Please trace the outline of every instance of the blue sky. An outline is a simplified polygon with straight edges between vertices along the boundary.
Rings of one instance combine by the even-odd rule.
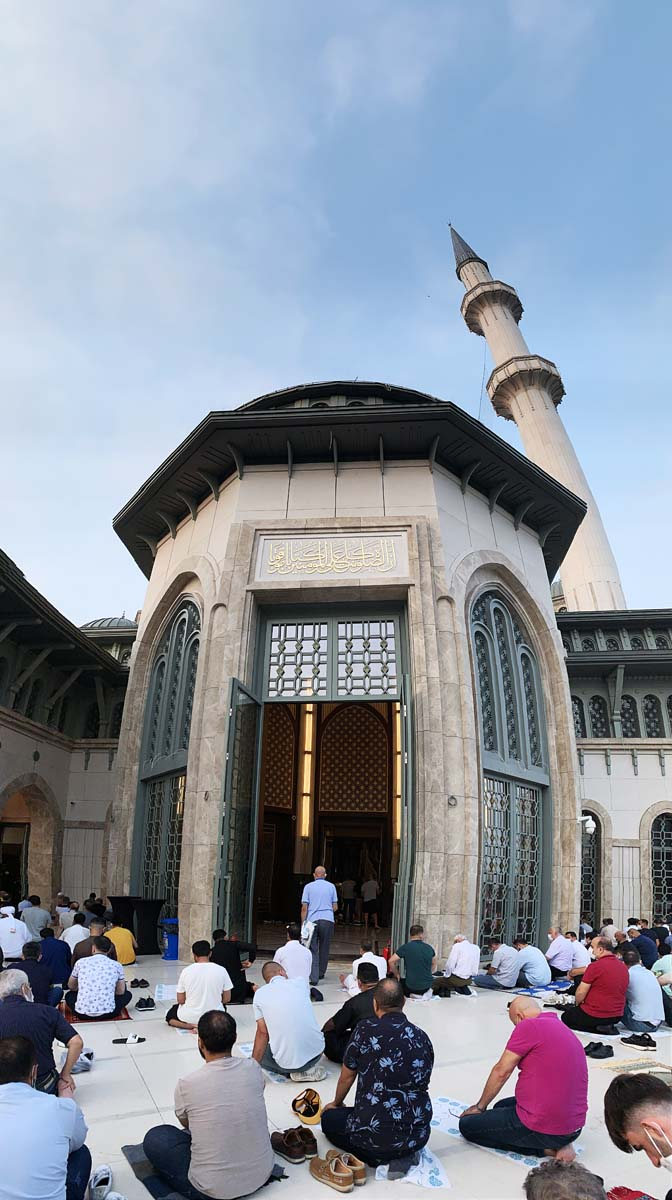
[[[369,377],[425,389],[479,415],[484,344],[463,326],[446,221],[450,219],[499,276],[517,286],[526,310],[522,326],[531,349],[557,361],[568,392],[561,410],[601,507],[631,607],[672,605],[668,528],[671,503],[669,382],[667,374],[672,258],[669,212],[672,90],[668,81],[672,9],[664,2],[504,0],[343,0],[336,6],[308,0],[149,0],[127,2],[9,0],[0,27],[0,385],[3,409],[1,545],[48,598],[77,623],[141,606],[145,581],[112,530],[111,518],[158,464],[210,409],[232,407],[268,390],[311,379]],[[516,427],[497,418],[484,398],[481,419],[518,446]]]

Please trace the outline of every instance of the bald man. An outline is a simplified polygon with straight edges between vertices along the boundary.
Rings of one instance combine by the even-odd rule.
[[[330,948],[334,927],[334,920],[338,905],[338,897],[335,887],[326,878],[327,873],[325,867],[320,865],[315,868],[313,882],[306,885],[303,889],[301,911],[301,922],[308,920],[315,925],[310,945],[312,964],[310,979],[311,986],[317,986],[320,979],[324,978],[327,970]]]
[[[515,1028],[501,1057],[491,1071],[479,1100],[464,1111],[459,1122],[460,1132],[465,1139],[481,1146],[535,1156],[550,1156],[564,1162],[574,1161],[575,1153],[572,1144],[580,1134],[587,1112],[588,1071],[583,1045],[558,1019],[555,1012],[542,1010],[536,1000],[528,996],[519,996],[509,1006],[509,1017]],[[490,1111],[490,1105],[517,1067],[519,1072],[514,1096],[499,1100]]]

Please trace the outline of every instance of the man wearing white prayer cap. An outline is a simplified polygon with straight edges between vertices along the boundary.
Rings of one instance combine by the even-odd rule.
[[[14,915],[15,909],[13,905],[5,905],[0,910],[0,945],[6,966],[8,962],[20,960],[24,944],[31,939],[31,935],[24,922]]]

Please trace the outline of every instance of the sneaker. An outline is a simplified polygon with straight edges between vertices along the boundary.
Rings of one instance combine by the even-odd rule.
[[[319,1066],[315,1066],[303,1071],[290,1072],[290,1079],[295,1082],[315,1082],[323,1080],[327,1077],[327,1071],[323,1068]]]
[[[272,1132],[271,1137],[271,1143],[273,1151],[282,1158],[291,1163],[298,1164],[305,1162],[306,1156],[303,1141],[297,1129],[289,1129],[284,1132]]]
[[[339,1192],[343,1193],[352,1191],[354,1187],[354,1178],[352,1170],[344,1164],[340,1156],[328,1160],[317,1157],[310,1162],[310,1174],[316,1181],[321,1182]]]
[[[103,1164],[94,1170],[90,1178],[89,1185],[89,1200],[109,1200],[112,1186],[112,1168],[106,1164]]]
[[[657,1051],[657,1044],[650,1034],[646,1033],[634,1034],[629,1037],[621,1037],[620,1042],[625,1045],[644,1050],[653,1051]]]

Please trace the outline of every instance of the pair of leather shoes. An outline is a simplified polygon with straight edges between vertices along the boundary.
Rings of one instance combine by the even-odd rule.
[[[600,1042],[592,1042],[585,1046],[585,1052],[586,1056],[597,1059],[606,1059],[614,1056],[614,1051],[612,1047]]]
[[[271,1134],[271,1144],[275,1153],[289,1162],[296,1164],[317,1157],[317,1142],[313,1133],[308,1129],[301,1127],[287,1129],[283,1132],[275,1132]]]
[[[135,979],[130,982],[130,989],[143,988],[147,988],[150,986],[148,981],[144,979]]]
[[[363,1186],[366,1182],[366,1164],[350,1153],[333,1149],[327,1152],[326,1159],[315,1157],[310,1165],[310,1174],[315,1180],[343,1193],[352,1191],[355,1186]]]
[[[147,1010],[156,1008],[155,1001],[150,997],[142,998],[137,1001],[135,1006],[137,1010]]]

